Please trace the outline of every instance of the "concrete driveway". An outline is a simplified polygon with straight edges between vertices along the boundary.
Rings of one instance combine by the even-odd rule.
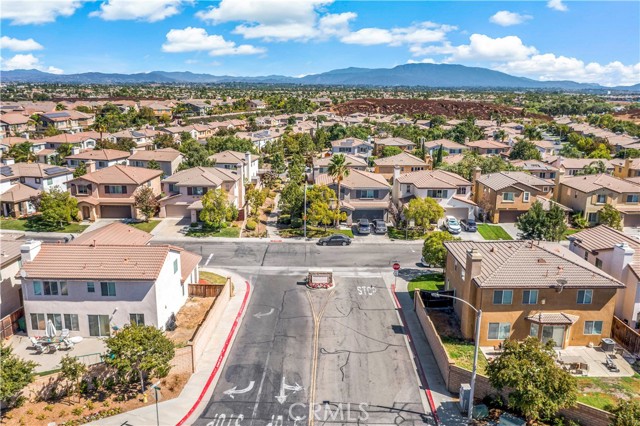
[[[185,235],[179,232],[179,231],[186,226],[189,226],[191,220],[184,218],[164,218],[150,233],[156,237],[164,239],[168,239],[172,238],[179,239]]]

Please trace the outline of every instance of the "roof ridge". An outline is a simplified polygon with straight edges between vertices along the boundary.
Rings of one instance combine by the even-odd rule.
[[[126,176],[134,182],[134,183],[139,184],[139,182],[130,175],[123,167],[123,165],[118,165],[120,164],[113,166],[115,167],[119,170]],[[107,168],[103,169],[106,170]]]
[[[597,270],[598,268],[594,266],[595,270],[588,268],[578,263],[567,257],[562,256],[562,257],[543,246],[538,245],[537,247],[548,253],[549,253],[561,259],[569,262],[576,266],[589,271],[611,281],[618,282],[618,280],[599,270]]]

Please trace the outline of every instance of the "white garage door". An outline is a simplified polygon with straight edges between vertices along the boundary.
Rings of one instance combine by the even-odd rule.
[[[468,219],[468,210],[470,209],[464,208],[447,208],[445,214],[446,215],[454,216],[457,219]]]
[[[173,218],[181,218],[189,216],[190,218],[190,213],[187,209],[187,206],[175,205],[168,205],[165,207],[166,211],[166,217]]]

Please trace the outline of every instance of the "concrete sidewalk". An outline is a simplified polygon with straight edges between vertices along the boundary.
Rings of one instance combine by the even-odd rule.
[[[416,350],[418,359],[421,365],[433,399],[438,417],[441,425],[450,426],[458,426],[466,424],[466,418],[462,416],[458,407],[458,398],[452,396],[448,391],[433,354],[428,342],[421,328],[414,310],[413,300],[407,291],[407,281],[399,277],[395,278],[391,273],[386,273],[382,275],[390,287],[395,281],[396,287],[396,295],[403,311],[406,324]]]
[[[202,270],[210,271],[225,276],[230,276],[234,285],[234,295],[229,302],[206,347],[198,368],[189,380],[178,397],[158,404],[159,420],[160,425],[176,425],[192,408],[199,399],[220,356],[237,317],[243,307],[240,318],[243,318],[246,306],[242,306],[247,290],[246,279],[234,273],[224,270],[213,268],[203,268]],[[94,422],[88,425],[113,426],[121,426],[125,424],[130,426],[155,425],[157,420],[155,403],[144,407]],[[230,352],[228,348],[225,355],[203,398],[184,424],[191,424],[206,407],[216,385],[219,375]],[[150,401],[154,401],[154,389],[147,389],[147,394]],[[229,345],[231,347],[239,329],[236,329]]]

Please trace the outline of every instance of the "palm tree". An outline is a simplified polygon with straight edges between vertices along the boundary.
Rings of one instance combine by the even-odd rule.
[[[349,176],[350,170],[348,166],[352,163],[346,161],[346,158],[344,154],[335,154],[331,159],[328,166],[328,173],[333,179],[337,184],[337,196],[338,200],[337,205],[337,210],[340,210],[340,200],[341,183],[345,178]],[[338,225],[338,215],[336,215],[335,224],[336,228]]]
[[[96,120],[94,124],[93,125],[93,129],[98,132],[100,133],[100,138],[102,141],[103,137],[103,133],[107,131],[107,127],[105,122],[102,120]]]
[[[27,163],[34,162],[38,159],[32,150],[32,144],[29,142],[24,142],[13,145],[7,152],[7,156],[13,158],[16,163],[21,162],[25,162]]]
[[[584,168],[576,173],[578,175],[582,175],[601,174],[606,172],[607,168],[606,164],[601,160],[596,160],[583,167]]]
[[[506,131],[504,129],[500,129],[495,132],[494,133],[494,139],[501,141],[499,142],[504,142],[505,138],[506,140],[507,135]]]

